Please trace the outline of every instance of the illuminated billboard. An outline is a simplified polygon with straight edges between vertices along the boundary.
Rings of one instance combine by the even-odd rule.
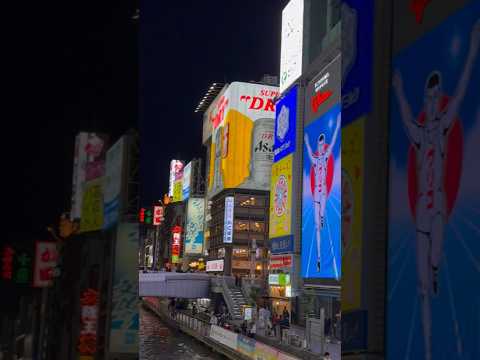
[[[339,102],[336,105],[305,127],[305,134],[303,152],[303,184],[302,207],[302,248],[301,252],[302,260],[301,274],[303,278],[320,279],[334,279],[339,280],[341,276],[341,181],[341,107]]]
[[[171,181],[173,181],[172,192],[172,202],[179,202],[183,201],[183,180],[184,162],[177,160],[173,160],[170,173]]]
[[[480,125],[480,110],[478,87],[480,80],[480,19],[480,2],[472,1],[467,5],[397,54],[392,60],[393,71],[390,113],[390,140],[389,225],[387,267],[387,359],[480,359],[480,287],[478,283],[480,267],[479,215],[480,191],[479,181]]]
[[[108,228],[114,225],[118,220],[120,208],[120,197],[122,189],[123,171],[125,151],[126,144],[125,143],[125,137],[122,137],[106,152],[106,168],[104,192],[104,227]]]
[[[304,9],[304,0],[291,0],[286,6],[282,12],[281,48],[280,69],[280,92],[284,91],[297,79],[301,76],[302,72],[303,46],[303,31]]]
[[[80,232],[88,232],[100,230],[103,228],[104,218],[103,198],[104,178],[100,178],[86,183],[83,195],[82,208],[80,224]]]
[[[294,152],[296,144],[295,140],[296,134],[296,121],[297,99],[298,87],[295,86],[283,97],[276,103],[275,132],[274,147],[274,163],[280,160],[284,157]]]
[[[237,82],[233,82],[218,101],[216,113],[212,114],[213,130],[210,158],[209,181],[209,198],[226,188],[240,188],[262,190],[268,191],[270,187],[270,177],[273,154],[275,108],[273,100],[278,94],[278,88],[271,86]]]
[[[342,126],[346,125],[371,111],[372,97],[373,55],[373,35],[374,13],[374,0],[343,0],[341,6],[342,66]]]
[[[234,208],[234,197],[226,197],[225,200],[224,224],[224,243],[232,243],[233,241],[233,230]]]
[[[119,223],[115,248],[115,260],[113,280],[112,299],[112,305],[109,348],[111,353],[121,353],[138,354],[138,335],[139,323],[138,300],[138,275],[137,256],[138,252],[139,230],[138,224],[132,223]]]
[[[292,183],[292,155],[290,155],[277,162],[272,165],[272,171],[270,195],[270,211],[269,234],[269,238],[276,238],[291,235],[291,221]]]
[[[183,172],[182,191],[182,197],[183,201],[187,200],[190,196],[192,180],[191,174],[192,170],[192,162],[189,162],[184,168]]]
[[[188,255],[197,255],[202,254],[203,250],[204,236],[204,222],[205,200],[204,198],[189,198],[187,206],[187,216],[185,234],[185,249],[184,253]]]
[[[183,162],[179,160],[172,160],[170,164],[169,185],[169,190],[168,195],[171,197],[175,196],[174,195],[174,190],[176,182],[178,181],[179,175],[183,170],[183,166],[184,166]]]
[[[342,145],[341,149],[342,159],[341,163],[342,167],[341,183],[342,225],[341,235],[342,243],[342,301],[341,303],[342,311],[347,311],[361,308],[362,253],[363,212],[364,156],[364,128],[365,118],[361,118],[342,128]]]
[[[172,234],[171,261],[174,264],[180,263],[179,262],[181,251],[181,242],[182,228],[178,226],[177,226],[172,229]]]

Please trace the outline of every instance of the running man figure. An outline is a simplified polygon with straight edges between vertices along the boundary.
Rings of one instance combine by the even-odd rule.
[[[335,144],[341,124],[341,114],[338,114],[336,127],[331,142],[328,146],[325,146],[325,136],[323,133],[319,135],[317,142],[317,153],[313,152],[309,142],[308,134],[305,134],[305,143],[311,164],[313,166],[315,178],[315,184],[313,193],[314,211],[314,217],[316,234],[317,248],[317,271],[320,271],[321,267],[321,231],[324,227],[325,223],[324,215],[327,198],[327,186],[326,182],[327,172],[327,164],[333,148]],[[336,278],[338,278],[338,271],[334,258],[334,269]]]
[[[437,71],[432,72],[426,80],[424,92],[424,104],[425,120],[423,124],[417,122],[406,98],[400,73],[396,70],[393,79],[393,86],[399,105],[402,120],[408,137],[416,152],[416,160],[418,194],[416,200],[416,251],[419,292],[421,300],[423,333],[425,344],[425,360],[431,360],[431,320],[430,295],[438,295],[438,273],[443,251],[444,229],[447,219],[447,215],[445,191],[443,182],[445,174],[444,161],[446,157],[446,147],[450,128],[457,117],[459,109],[466,92],[473,67],[478,52],[480,35],[480,20],[477,20],[472,31],[469,51],[465,65],[454,95],[444,107],[441,103],[443,98],[441,73]]]

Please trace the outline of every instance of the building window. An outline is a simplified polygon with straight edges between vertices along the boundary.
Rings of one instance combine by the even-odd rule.
[[[263,233],[265,230],[265,223],[261,221],[250,221],[250,231],[254,232]]]
[[[235,219],[234,224],[235,231],[240,231],[238,232],[245,231],[250,231],[250,222],[247,220],[236,220]]]

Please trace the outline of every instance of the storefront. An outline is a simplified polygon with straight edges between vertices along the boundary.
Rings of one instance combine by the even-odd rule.
[[[273,255],[270,257],[269,268],[269,275],[268,279],[270,304],[273,312],[281,316],[286,308],[290,316],[289,321],[292,321],[292,308],[294,310],[292,294],[292,276],[291,276],[293,261],[293,256],[289,254],[287,255]]]

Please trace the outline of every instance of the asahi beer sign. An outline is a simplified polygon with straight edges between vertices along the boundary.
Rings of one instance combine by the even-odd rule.
[[[264,85],[234,82],[217,101],[216,112],[212,112],[211,118],[214,130],[213,131],[210,157],[209,188],[208,194],[210,198],[225,188],[238,188],[262,190],[268,190],[270,185],[270,175],[273,158],[275,108],[273,100],[278,94],[278,88]]]

